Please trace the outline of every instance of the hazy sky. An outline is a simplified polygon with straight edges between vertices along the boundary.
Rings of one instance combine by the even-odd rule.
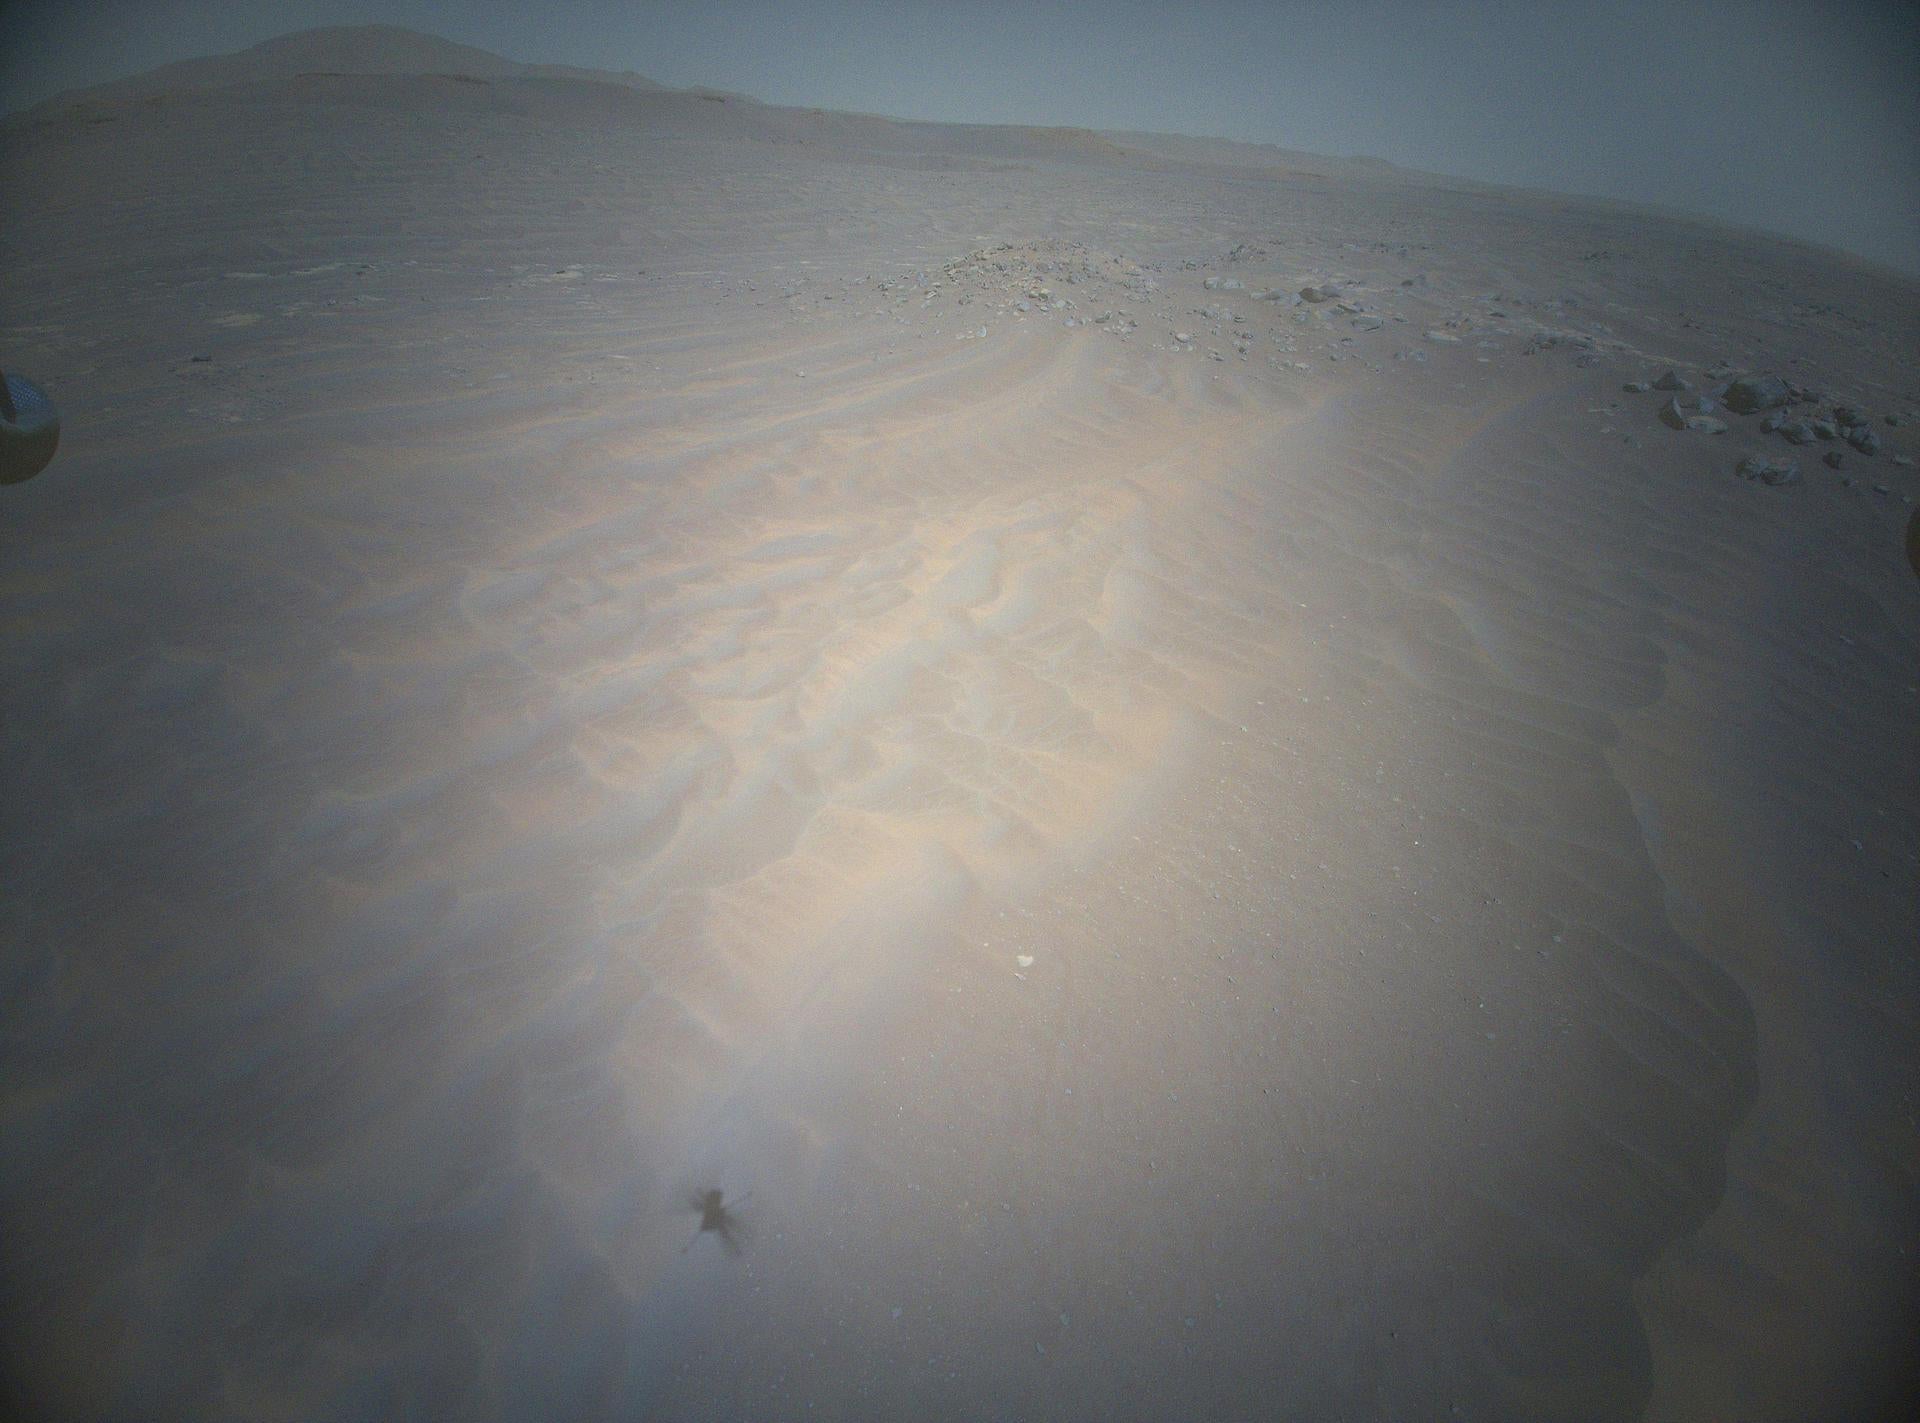
[[[321,24],[377,22],[404,24],[521,59],[635,70],[672,85],[713,84],[766,100],[944,120],[1036,122],[1219,135],[1336,154],[1369,154],[1444,173],[1658,202],[1844,246],[1920,274],[1920,2],[1592,0],[1356,0],[1352,3],[918,3],[914,0],[823,0],[810,4],[707,0],[693,5],[577,0],[0,0],[0,108],[15,108],[65,89]]]

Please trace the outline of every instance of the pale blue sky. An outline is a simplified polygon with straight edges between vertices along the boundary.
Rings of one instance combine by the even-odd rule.
[[[1580,5],[1541,0],[1357,0],[1353,3],[928,3],[837,0],[785,5],[743,0],[667,5],[599,0],[469,0],[0,0],[0,108],[16,108],[61,90],[323,24],[382,22],[406,25],[522,59],[636,70],[669,84],[733,88],[765,100],[944,120],[1029,122],[1221,135],[1334,154],[1369,154],[1439,172],[1662,203],[1834,244],[1920,274],[1920,4],[1830,0],[1594,0]]]

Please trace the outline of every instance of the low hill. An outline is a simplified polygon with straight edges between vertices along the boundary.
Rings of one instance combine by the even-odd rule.
[[[488,79],[533,78],[578,79],[647,91],[661,91],[662,85],[639,74],[606,72],[561,65],[521,63],[479,48],[398,26],[370,25],[316,28],[278,37],[241,51],[181,61],[101,85],[62,93],[22,112],[28,116],[85,105],[136,101],[158,96],[245,85],[315,73],[359,75],[452,75]]]

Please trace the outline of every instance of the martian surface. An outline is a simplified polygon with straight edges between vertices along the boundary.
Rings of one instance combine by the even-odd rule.
[[[1679,216],[1221,140],[895,122],[510,62],[430,38],[324,31],[47,102],[0,125],[0,360],[58,402],[62,445],[43,474],[0,490],[0,1370],[15,1414],[45,1420],[1843,1419],[1890,1415],[1911,1385],[1920,1284],[1920,583],[1904,549],[1920,475],[1920,283],[1829,251]]]

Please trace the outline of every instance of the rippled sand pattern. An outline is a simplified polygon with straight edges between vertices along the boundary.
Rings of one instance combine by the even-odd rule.
[[[1764,244],[1364,170],[1126,154],[1092,137],[918,129],[548,83],[313,76],[7,131],[6,265],[47,279],[0,297],[0,335],[66,409],[60,462],[5,501],[0,703],[7,749],[0,1206],[9,1399],[47,1418],[1531,1417],[1800,1416],[1820,1390],[1887,1379],[1912,1289],[1885,1261],[1913,1241],[1911,964],[1876,947],[1913,941],[1912,687],[1920,588],[1899,563],[1891,494],[1747,485],[1616,402],[1649,360],[1772,359],[1734,296],[1677,315],[1665,270],[1800,270]],[[1806,332],[1834,384],[1911,380],[1911,321]],[[1386,326],[1251,296],[1333,274]],[[1600,233],[1669,254],[1625,275],[1578,261]],[[1845,728],[1839,744],[1796,740],[1800,716]]]

